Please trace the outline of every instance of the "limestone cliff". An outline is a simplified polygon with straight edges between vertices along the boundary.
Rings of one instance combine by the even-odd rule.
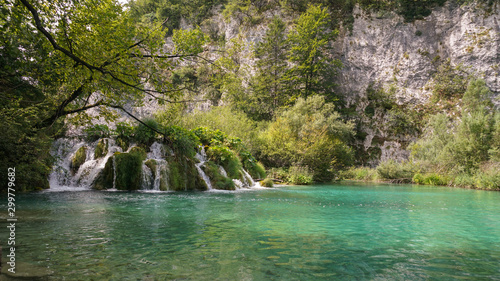
[[[416,105],[428,102],[432,89],[432,76],[443,62],[449,60],[453,66],[462,64],[467,72],[483,79],[497,98],[500,93],[499,70],[500,64],[500,4],[496,3],[487,7],[483,4],[473,3],[466,5],[459,5],[448,1],[444,6],[435,8],[430,16],[423,19],[408,23],[400,16],[393,12],[366,11],[356,7],[353,12],[355,18],[352,28],[342,27],[339,37],[333,44],[333,55],[342,61],[343,67],[339,75],[331,78],[336,80],[339,91],[345,99],[348,105],[355,107],[359,111],[364,111],[367,106],[366,102],[367,89],[372,85],[386,89],[390,87],[395,90],[395,99],[398,104]],[[245,49],[240,55],[241,66],[248,68],[251,74],[254,61],[251,54],[252,46],[262,39],[267,29],[267,22],[273,15],[282,13],[272,10],[263,13],[259,24],[250,24],[242,17],[225,20],[221,15],[210,19],[202,28],[209,32],[225,37],[226,42],[233,38],[240,36],[245,44]],[[390,158],[403,159],[407,157],[406,145],[417,137],[392,135],[382,127],[389,126],[383,113],[377,111],[372,117],[376,123],[383,124],[377,128],[366,126],[360,127],[366,134],[361,144],[367,152],[370,148],[378,148],[377,160],[385,160]],[[293,17],[283,19],[291,26]],[[498,97],[494,102],[499,105]]]

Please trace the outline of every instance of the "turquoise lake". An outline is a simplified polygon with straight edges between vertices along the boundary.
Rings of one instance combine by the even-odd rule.
[[[18,220],[16,231],[16,260],[51,269],[54,273],[48,280],[401,280],[500,280],[500,192],[493,192],[425,186],[352,184],[340,185],[292,186],[236,192],[148,193],[100,192],[92,191],[46,192],[16,195],[16,203]],[[4,260],[6,255],[6,215],[3,214],[1,238]],[[1,205],[6,214],[7,206],[4,199]]]

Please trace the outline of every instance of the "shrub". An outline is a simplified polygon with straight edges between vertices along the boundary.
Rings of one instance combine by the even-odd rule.
[[[377,173],[376,169],[371,168],[367,167],[352,167],[347,170],[342,171],[339,176],[342,179],[358,180],[365,181],[373,181],[377,180]]]
[[[160,130],[160,127],[156,120],[152,119],[147,119],[143,121],[144,124],[140,123],[137,127],[134,128],[134,137],[135,141],[140,144],[145,146],[149,146],[158,138],[157,133],[153,130]]]
[[[291,166],[288,172],[287,181],[288,182],[293,184],[302,185],[308,185],[312,183],[313,181],[313,175],[309,170],[307,167],[295,166]]]
[[[468,174],[463,173],[458,175],[453,179],[453,185],[456,186],[461,187],[472,188],[475,186],[474,181],[474,177]]]
[[[199,127],[191,131],[199,138],[199,139],[202,144],[204,145],[219,144],[223,144],[227,138],[227,135],[219,130],[213,130],[206,127]]]
[[[398,163],[393,160],[388,160],[390,161],[381,162],[376,169],[378,175],[383,179],[412,179],[415,173],[413,168],[409,162]]]
[[[476,187],[486,189],[500,189],[500,162],[493,162],[491,163],[487,163],[481,167],[481,168],[474,176],[474,183]]]
[[[242,165],[236,153],[225,146],[217,145],[212,145],[207,150],[207,155],[211,160],[220,165],[225,169],[229,177],[233,179],[238,179],[241,177],[241,173]]]
[[[274,185],[273,180],[269,178],[265,178],[267,179],[262,180],[260,183],[261,186],[266,187],[273,187]]]
[[[301,166],[307,166],[316,181],[329,181],[334,178],[337,171],[352,163],[352,151],[346,143],[353,131],[353,124],[341,120],[339,114],[332,103],[326,103],[324,96],[312,96],[306,99],[299,98],[294,106],[281,114],[261,135],[263,160],[268,166],[281,167],[290,167],[295,163]]]
[[[97,140],[101,138],[108,138],[110,135],[110,130],[108,126],[106,125],[97,124],[92,126],[87,127],[84,131],[86,135],[86,139],[90,142],[96,141]]]
[[[189,157],[193,157],[196,153],[197,146],[200,144],[199,138],[192,132],[178,126],[169,126],[164,129],[166,139],[172,148],[177,152]]]

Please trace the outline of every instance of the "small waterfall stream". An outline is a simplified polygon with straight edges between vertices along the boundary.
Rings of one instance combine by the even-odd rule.
[[[213,188],[209,178],[206,174],[201,167],[207,160],[206,155],[204,148],[205,147],[201,147],[200,150],[195,156],[200,162],[196,164],[195,165],[195,166],[203,180],[206,183],[208,190],[212,190]]]
[[[155,142],[151,145],[149,154],[147,152],[147,158],[143,162],[143,180],[142,189],[145,190],[160,191],[162,180],[165,184],[166,190],[170,190],[168,186],[168,163],[165,159],[165,152],[162,144],[158,142]],[[154,161],[154,170],[147,166],[146,164],[152,160]]]

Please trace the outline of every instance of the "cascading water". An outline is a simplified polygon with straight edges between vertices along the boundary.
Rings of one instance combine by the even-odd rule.
[[[147,159],[143,163],[143,182],[142,189],[145,190],[160,191],[162,181],[164,182],[167,190],[169,190],[168,185],[168,163],[165,159],[165,152],[161,143],[155,142],[150,146],[150,151],[147,155]],[[153,160],[155,165],[154,171],[149,168],[146,164],[146,162]]]
[[[142,185],[142,189],[145,190],[151,190],[152,188],[152,183],[153,173],[150,168],[143,164],[142,167],[143,178]]]
[[[207,186],[208,190],[213,190],[212,185],[210,181],[210,179],[205,173],[201,167],[207,160],[205,151],[203,147],[201,147],[200,150],[195,156],[200,162],[196,164],[195,165],[195,166],[203,180]]]
[[[66,138],[57,140],[53,145],[52,154],[57,160],[49,179],[52,191],[90,189],[97,185],[101,189],[117,189],[117,174],[129,171],[123,169],[123,164],[119,164],[114,156],[115,152],[126,153],[132,153],[133,144],[129,145],[128,151],[124,152],[121,147],[117,146],[113,139],[103,139],[90,143],[75,139]],[[170,191],[169,183],[170,171],[166,158],[165,145],[155,141],[151,146],[141,167],[142,177],[138,189],[153,191]],[[204,148],[200,147],[195,157],[199,162],[194,165],[200,177],[205,183],[209,191],[214,189],[211,180],[203,169],[208,161]],[[235,189],[254,188],[259,186],[252,179],[248,172],[242,169],[240,179],[232,179]],[[228,173],[222,166],[218,166],[220,175],[228,178]],[[107,186],[102,180],[106,178],[105,174],[111,176]],[[188,181],[184,180],[185,190],[191,187],[187,185]],[[109,159],[111,167],[104,170]],[[171,190],[179,190],[178,185]],[[121,190],[124,182],[120,181]]]
[[[104,167],[109,158],[116,152],[120,152],[123,150],[111,139],[103,139],[107,144],[107,151],[104,156],[95,158],[95,150],[99,141],[88,143],[75,139],[59,139],[54,142],[51,153],[57,159],[53,171],[49,177],[49,181],[51,190],[72,190],[77,188],[82,189],[90,189],[96,178]],[[72,171],[72,160],[82,147],[85,147],[85,161],[80,165],[76,171]]]

